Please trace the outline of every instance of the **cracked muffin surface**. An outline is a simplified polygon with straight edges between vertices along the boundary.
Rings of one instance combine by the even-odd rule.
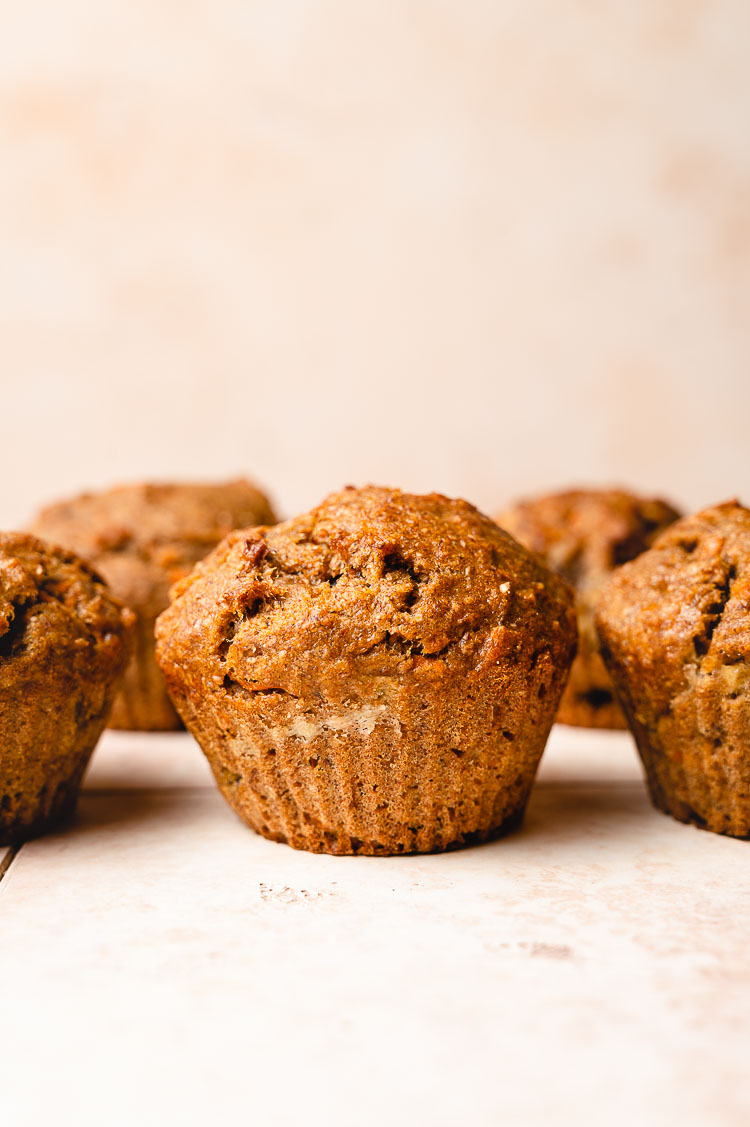
[[[636,738],[654,805],[678,819],[717,832],[739,837],[750,837],[750,511],[734,500],[682,519],[665,532],[650,550],[615,574],[603,590],[597,617],[603,655]]]
[[[255,830],[301,848],[333,852],[409,852],[445,848],[487,838],[519,822],[575,647],[575,620],[568,586],[467,502],[371,487],[335,493],[310,513],[274,527],[233,533],[173,591],[173,602],[157,622],[157,654],[178,711],[203,748],[226,798]]]
[[[133,729],[173,729],[181,725],[170,702],[160,670],[155,662],[153,633],[156,617],[168,605],[170,586],[204,556],[233,528],[272,523],[276,519],[265,496],[251,483],[242,479],[221,484],[145,484],[125,485],[97,493],[90,493],[46,507],[36,518],[32,531],[79,554],[96,568],[120,598],[138,614],[134,654],[110,718],[110,726]]]
[[[519,502],[497,516],[497,522],[528,548],[538,553],[553,570],[562,575],[575,591],[579,634],[578,650],[556,719],[562,723],[577,726],[605,728],[626,728],[627,723],[613,691],[611,680],[600,657],[594,617],[600,589],[614,569],[645,551],[662,531],[681,515],[665,501],[640,497],[621,489],[574,489]]]
[[[0,843],[20,841],[44,831],[72,810],[85,766],[103,727],[129,657],[134,615],[117,600],[98,576],[72,553],[46,545],[35,537],[21,533],[1,533],[0,538]]]

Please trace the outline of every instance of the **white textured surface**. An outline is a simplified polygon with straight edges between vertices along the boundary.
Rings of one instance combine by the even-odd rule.
[[[331,1127],[474,1123],[739,1127],[750,1115],[747,1061],[750,1044],[750,846],[679,825],[650,809],[629,737],[555,729],[523,831],[497,843],[443,856],[384,859],[313,857],[264,841],[240,824],[211,786],[201,756],[189,737],[107,734],[96,756],[75,824],[68,831],[24,846],[0,885],[0,1102],[4,1121],[22,1127],[51,1121],[96,1127],[230,1122]]]

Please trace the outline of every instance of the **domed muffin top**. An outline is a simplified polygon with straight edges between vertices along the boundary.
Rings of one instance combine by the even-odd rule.
[[[35,537],[24,533],[0,533],[0,688],[16,687],[23,682],[37,683],[51,672],[113,681],[124,669],[129,656],[134,615],[116,599],[95,572],[70,552],[46,544]]]
[[[614,568],[634,558],[650,546],[661,531],[680,516],[679,512],[663,500],[642,498],[620,489],[575,489],[521,501],[496,517],[498,523],[528,547],[541,555],[549,565],[577,589],[597,583]]]
[[[274,527],[233,533],[173,589],[173,603],[157,622],[157,653],[162,664],[188,668],[215,688],[235,684],[252,693],[286,693],[296,696],[318,690],[330,695],[344,676],[388,677],[408,671],[425,678],[482,671],[502,662],[530,661],[542,651],[564,661],[576,642],[571,592],[562,581],[472,505],[436,494],[417,496],[381,487],[350,488],[330,496],[314,511]]]
[[[119,595],[143,613],[157,613],[166,605],[169,585],[184,574],[232,529],[275,522],[275,517],[265,496],[252,483],[242,479],[221,484],[129,484],[98,493],[89,493],[46,507],[37,517],[31,531],[71,549],[98,568]]]
[[[734,500],[681,519],[662,534],[650,550],[614,573],[602,591],[596,622],[609,656],[628,663],[629,676],[639,674],[648,681],[652,695],[666,709],[671,699],[696,675],[720,672],[727,682],[727,693],[736,692],[747,681],[750,664],[750,511]]]
[[[120,486],[98,493],[85,493],[73,499],[48,506],[38,515],[37,524],[44,526],[46,536],[66,544],[87,559],[113,552],[141,553],[157,561],[173,558],[192,563],[199,559],[233,528],[272,523],[275,519],[266,497],[248,481],[241,479],[221,484],[137,484]]]

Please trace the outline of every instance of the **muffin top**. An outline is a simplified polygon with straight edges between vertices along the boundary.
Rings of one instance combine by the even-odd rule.
[[[157,652],[163,668],[171,663],[215,689],[235,685],[251,693],[338,696],[353,678],[390,677],[407,673],[428,679],[481,672],[503,662],[532,662],[542,650],[562,661],[576,644],[572,597],[567,585],[470,504],[438,495],[417,496],[381,487],[349,488],[330,496],[314,511],[274,527],[233,533],[173,589],[173,602],[157,623]]]
[[[98,576],[72,553],[49,545],[26,533],[0,533],[0,688],[7,690],[25,683],[32,685],[52,674],[106,681],[115,680],[125,668],[129,655],[134,615],[117,600]]]
[[[519,502],[498,516],[498,523],[529,548],[541,555],[549,565],[578,590],[597,585],[616,567],[634,558],[650,546],[661,531],[680,516],[679,512],[663,500],[641,498],[620,489],[596,490],[579,489],[561,492]]]
[[[251,483],[241,479],[223,484],[139,484],[122,486],[98,493],[89,493],[46,507],[35,520],[32,531],[54,542],[64,545],[95,565],[118,594],[142,613],[156,614],[167,604],[169,587],[222,539],[231,529],[271,523],[276,520],[266,497]]]
[[[666,711],[672,699],[700,675],[717,673],[726,680],[727,695],[736,695],[747,681],[750,668],[750,511],[735,500],[679,520],[661,535],[651,549],[615,572],[603,589],[596,620],[605,646],[616,663],[627,663],[629,680],[642,677],[657,708]]]

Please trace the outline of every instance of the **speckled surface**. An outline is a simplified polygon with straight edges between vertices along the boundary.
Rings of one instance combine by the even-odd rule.
[[[91,768],[77,821],[66,831],[24,846],[0,882],[0,994],[3,1004],[0,1100],[15,1124],[40,1124],[63,1108],[77,1124],[155,1124],[254,1120],[263,1124],[514,1123],[697,1125],[735,1127],[750,1115],[748,1072],[750,972],[750,847],[681,825],[654,811],[648,803],[629,736],[556,728],[522,832],[489,845],[443,856],[377,859],[310,856],[258,838],[234,817],[215,791],[197,746],[185,735],[147,736],[107,732]]]

